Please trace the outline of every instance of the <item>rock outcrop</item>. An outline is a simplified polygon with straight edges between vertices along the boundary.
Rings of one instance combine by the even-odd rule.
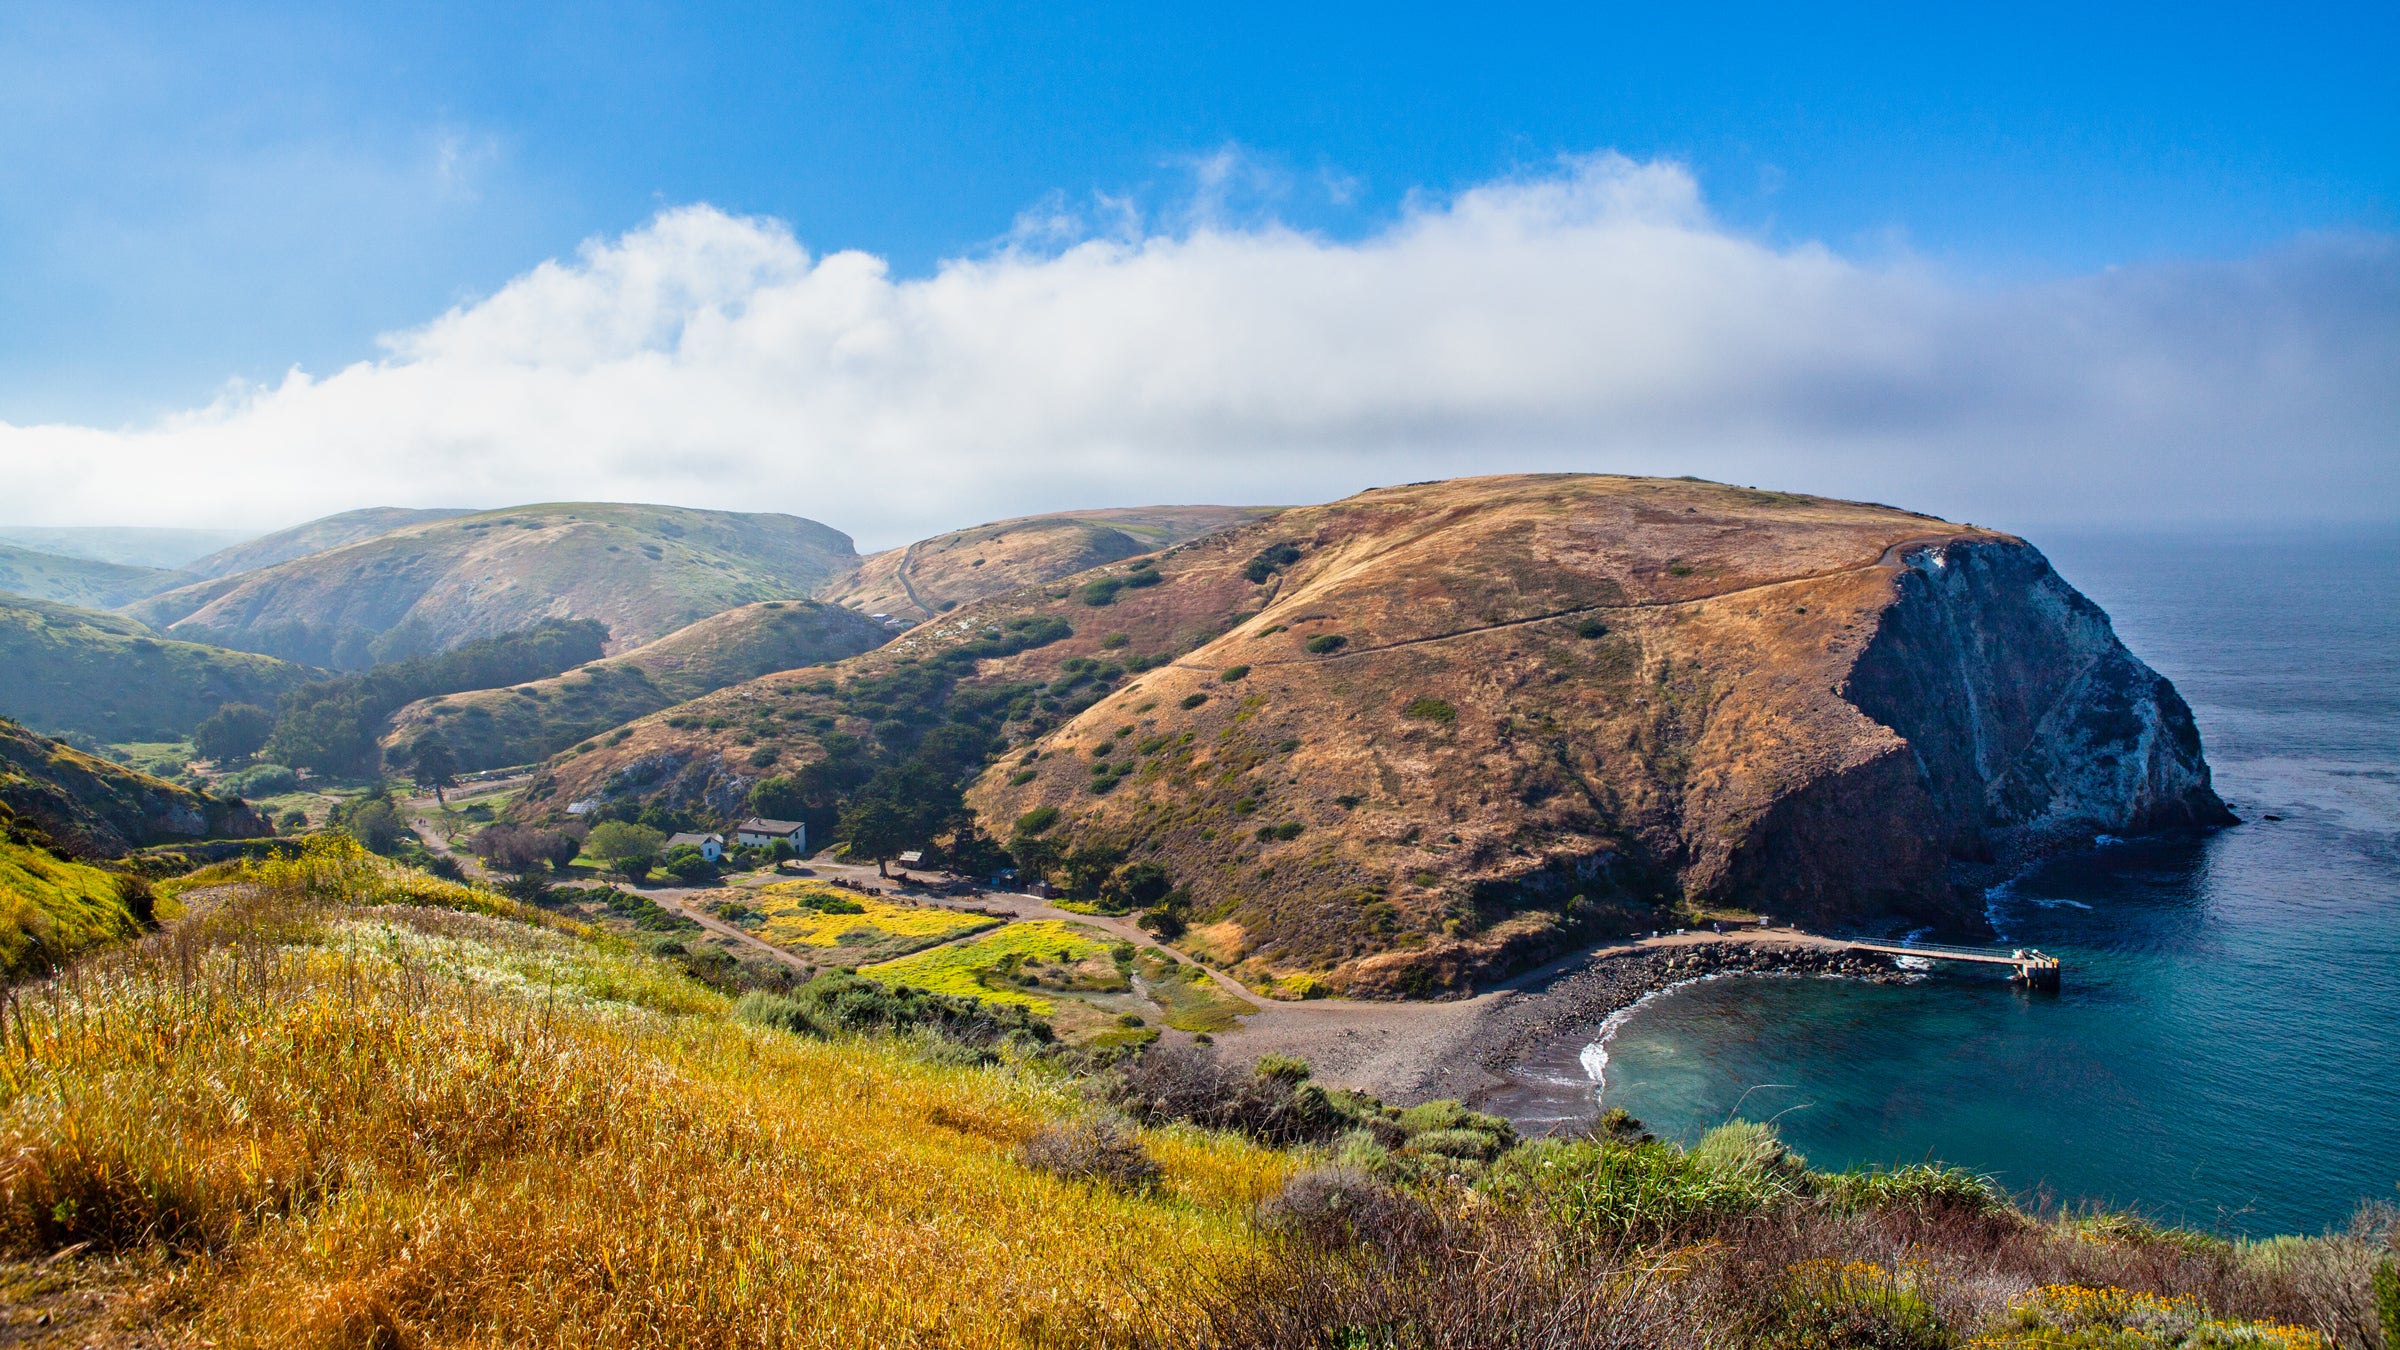
[[[243,839],[270,836],[273,829],[248,805],[203,794],[108,762],[0,719],[0,799],[20,821],[31,823],[67,852],[82,858],[115,859],[144,846],[198,839]]]

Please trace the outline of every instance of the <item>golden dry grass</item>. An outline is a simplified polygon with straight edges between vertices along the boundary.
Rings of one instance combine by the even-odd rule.
[[[1165,1175],[1156,1191],[1133,1197],[1028,1171],[1012,1155],[1039,1125],[1083,1110],[1071,1088],[1030,1067],[936,1068],[885,1042],[818,1043],[730,1021],[725,1001],[663,965],[570,933],[492,917],[509,903],[468,889],[421,887],[361,857],[326,848],[240,890],[179,930],[22,993],[0,1032],[0,1245],[22,1257],[85,1241],[98,1251],[172,1252],[125,1314],[189,1342],[222,1345],[1081,1345],[1184,1340],[1196,1317],[1186,1292],[1255,1242],[1244,1216],[1289,1167],[1282,1156],[1225,1138],[1171,1129],[1144,1136]]]

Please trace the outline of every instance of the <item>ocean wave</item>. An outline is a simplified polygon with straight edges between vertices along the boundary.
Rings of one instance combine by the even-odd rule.
[[[1578,1057],[1593,1088],[1595,1105],[1602,1103],[1605,1096],[1605,1073],[1608,1060],[1608,1044],[1635,1013],[1654,1000],[1688,986],[1729,977],[1736,972],[1713,972],[1709,974],[1675,982],[1643,995],[1604,1018],[1595,1030],[1594,1039],[1582,1049]]]

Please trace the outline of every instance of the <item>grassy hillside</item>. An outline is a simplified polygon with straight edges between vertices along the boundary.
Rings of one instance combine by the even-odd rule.
[[[132,566],[40,552],[0,542],[0,591],[16,596],[93,608],[111,608],[185,584],[190,579],[187,574],[148,567]]]
[[[1385,993],[1469,983],[1594,930],[1658,926],[1687,895],[1722,902],[1732,855],[1787,793],[1891,749],[1891,735],[1836,693],[1895,593],[1885,551],[1906,540],[1999,538],[1893,509],[1683,481],[1556,476],[1466,480],[1373,492],[1322,507],[1297,508],[1140,558],[971,603],[828,672],[768,676],[641,720],[607,743],[554,763],[518,809],[539,814],[588,797],[728,815],[767,777],[816,775],[825,818],[881,765],[899,762],[964,699],[1000,701],[968,730],[993,758],[967,798],[993,836],[1042,807],[1058,812],[1048,868],[1080,855],[1088,886],[1125,864],[1156,862],[1191,896],[1189,946],[1264,987],[1320,982]],[[1040,620],[1073,633],[996,659],[970,654],[991,635]]]
[[[109,742],[180,739],[226,702],[244,702],[271,707],[282,694],[312,678],[308,669],[267,656],[166,639],[124,616],[57,604],[0,597],[0,714],[47,732],[80,731]]]
[[[413,524],[361,541],[152,597],[127,611],[169,633],[346,669],[446,648],[469,639],[520,630],[546,618],[589,618],[609,625],[612,651],[629,650],[710,615],[756,601],[803,596],[855,563],[848,537],[814,522],[786,515],[742,514],[623,504],[568,503],[530,506]]]
[[[387,750],[411,745],[437,731],[467,770],[536,762],[586,739],[655,711],[770,672],[816,665],[865,652],[887,640],[890,630],[858,613],[816,601],[765,601],[717,614],[615,658],[589,663],[552,679],[419,701],[401,710],[383,741]]]
[[[963,604],[1172,545],[1271,513],[1269,508],[1193,506],[1132,508],[1018,518],[947,533],[866,557],[856,571],[827,585],[818,597],[868,614],[885,614],[914,624]]]
[[[194,560],[239,543],[249,537],[245,531],[156,527],[46,527],[0,526],[0,541],[49,554],[131,566],[182,571],[189,575],[207,575],[192,568]]]
[[[0,981],[12,980],[60,965],[80,952],[134,936],[150,918],[149,887],[138,879],[67,858],[43,845],[48,837],[0,801]]]
[[[377,507],[342,512],[264,535],[229,541],[180,565],[182,570],[198,578],[218,578],[366,540],[402,527],[470,514],[467,509],[424,509]]]
[[[1503,1123],[1445,1102],[1400,1109],[1319,1088],[1295,1061],[1241,1068],[1178,1049],[1093,1076],[1022,1031],[997,1041],[960,1033],[954,1004],[895,994],[842,974],[786,994],[712,990],[639,948],[482,892],[395,870],[327,841],[304,858],[223,873],[236,888],[175,937],[94,959],[73,979],[18,1001],[0,1043],[0,1265],[18,1327],[55,1345],[148,1343],[159,1328],[214,1346],[1140,1347],[1282,1350],[1304,1347],[1905,1347],[2320,1350],[2377,1344],[2371,1273],[2392,1258],[2381,1235],[2237,1245],[2106,1214],[2045,1223],[2012,1209],[1975,1178],[1931,1167],[1843,1175],[1812,1171],[1761,1126],[1736,1122],[1687,1149],[1648,1140],[1627,1120],[1582,1140],[1523,1143]]]
[[[114,764],[31,732],[14,722],[0,718],[0,799],[21,823],[38,828],[80,858],[114,858],[148,845],[200,838],[255,838],[273,833],[251,808],[212,797]]]

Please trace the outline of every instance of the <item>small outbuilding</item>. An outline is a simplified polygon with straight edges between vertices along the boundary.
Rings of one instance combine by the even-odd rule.
[[[745,819],[735,827],[735,842],[744,847],[768,847],[779,842],[786,844],[795,856],[806,856],[806,827],[804,822],[778,820],[754,817]]]
[[[678,847],[688,845],[697,847],[705,860],[714,863],[720,860],[726,847],[723,834],[680,832],[669,837],[664,848],[670,852]]]

